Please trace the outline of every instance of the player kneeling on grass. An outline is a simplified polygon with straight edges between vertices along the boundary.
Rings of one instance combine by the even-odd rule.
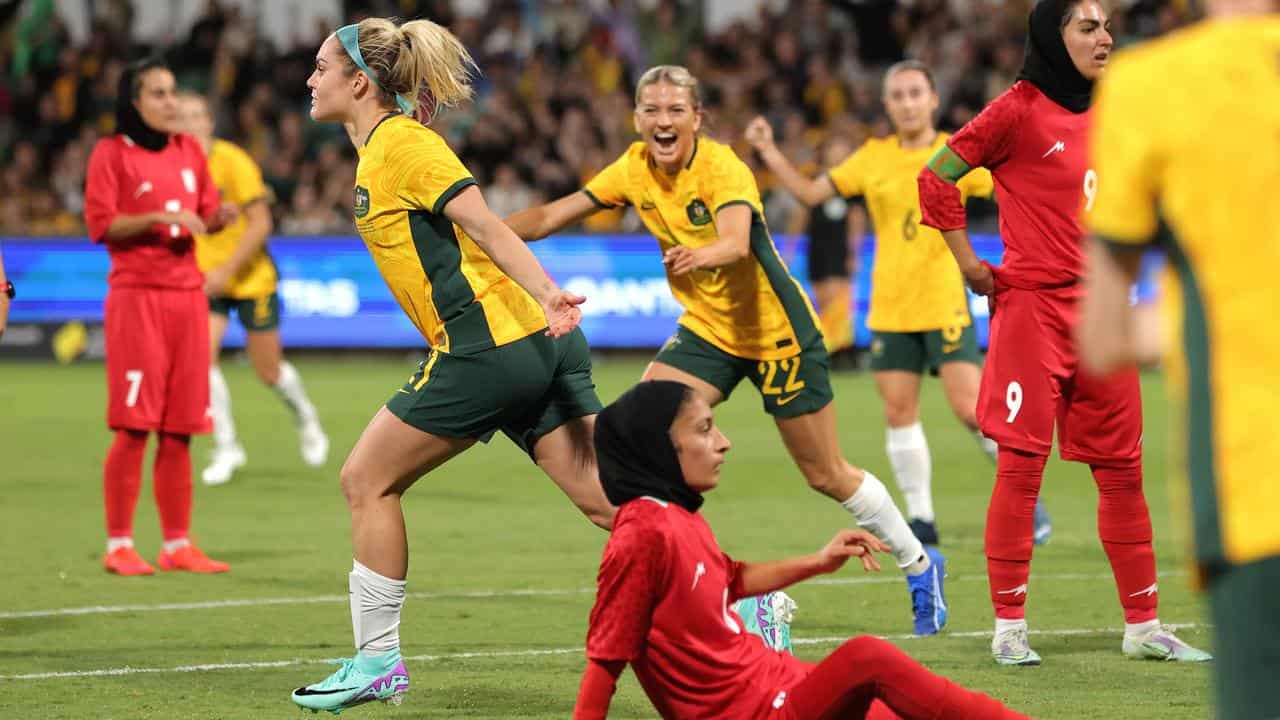
[[[742,628],[739,618],[729,612],[729,604],[740,597],[773,591],[812,576],[837,571],[850,557],[858,557],[865,570],[880,570],[872,551],[889,552],[888,546],[864,530],[841,529],[826,547],[812,555],[771,563],[738,563],[723,553],[699,509],[705,492],[715,488],[730,443],[714,422],[710,405],[698,392],[676,381],[642,381],[597,415],[595,442],[601,482],[610,501],[620,507],[599,569],[597,601],[591,613],[587,642],[588,661],[574,713],[575,720],[605,718],[618,676],[628,662],[662,718],[771,718],[791,720],[826,718],[1024,718],[988,696],[965,689],[927,670],[889,643],[867,635],[849,640],[817,666],[770,648]]]

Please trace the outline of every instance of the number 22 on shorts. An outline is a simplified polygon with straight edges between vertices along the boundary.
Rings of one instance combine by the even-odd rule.
[[[1006,405],[1009,411],[1009,415],[1006,419],[1006,423],[1012,423],[1016,418],[1022,406],[1023,400],[1023,389],[1019,382],[1013,381],[1008,384],[1006,391]]]

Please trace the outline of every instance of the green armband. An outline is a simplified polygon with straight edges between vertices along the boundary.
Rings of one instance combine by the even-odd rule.
[[[971,166],[958,155],[948,146],[944,144],[927,163],[927,167],[931,170],[940,178],[949,183],[955,183],[971,171]]]

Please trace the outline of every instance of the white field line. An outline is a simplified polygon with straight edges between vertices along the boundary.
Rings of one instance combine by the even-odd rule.
[[[248,670],[322,664],[325,660],[296,658],[287,660],[234,663],[216,663],[160,668],[123,667],[93,670],[39,673],[15,675],[0,675],[0,681],[13,681],[157,674],[204,672],[226,670]],[[576,654],[586,652],[582,647],[453,653],[430,655],[405,656],[404,660],[411,662],[488,658],[525,657]],[[1070,628],[1066,629],[1030,630],[1031,635],[1062,636],[1120,634],[1120,628]],[[820,645],[841,643],[848,640],[849,636],[806,638],[792,640],[794,645]],[[964,632],[947,632],[933,639],[967,639],[989,637],[990,631],[968,631]],[[919,639],[917,636],[906,634],[880,636],[884,639],[901,641]],[[1197,623],[1169,624],[1172,629],[1205,628],[1209,626]]]
[[[0,620],[64,616],[197,610],[348,602],[349,596],[344,594],[295,597],[235,599],[181,603],[93,606],[19,611],[0,611]],[[407,593],[407,598],[428,600],[439,599],[483,599],[492,598],[582,595],[595,593],[595,588],[574,588],[570,589],[529,589],[454,591]],[[878,576],[843,578],[824,578],[806,581],[807,584],[829,586],[887,584],[899,584],[903,582],[901,576],[891,574],[886,576]],[[1112,580],[1110,573],[1059,573],[1032,575],[1032,581],[1079,581]],[[948,578],[948,582],[965,582],[986,581],[985,573]],[[1158,577],[1172,577],[1184,575],[1182,570],[1159,572]]]

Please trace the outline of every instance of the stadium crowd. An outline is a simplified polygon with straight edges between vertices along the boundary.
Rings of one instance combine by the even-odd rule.
[[[1027,2],[991,0],[806,0],[765,2],[759,14],[711,29],[701,0],[350,0],[344,4],[349,22],[370,14],[431,17],[449,26],[474,53],[481,72],[476,103],[440,115],[435,124],[481,183],[490,204],[500,216],[570,192],[620,154],[635,137],[630,114],[634,81],[648,65],[686,64],[705,85],[706,132],[733,144],[757,171],[760,164],[740,138],[747,122],[758,112],[770,118],[785,154],[813,171],[820,141],[834,133],[854,142],[890,132],[879,99],[879,77],[886,65],[910,55],[935,67],[944,129],[956,129],[1012,83],[1021,62]],[[126,0],[100,3],[87,42],[76,45],[49,0],[0,4],[0,235],[81,235],[86,165],[93,143],[112,130],[116,80],[127,61],[153,51],[165,54],[183,87],[209,94],[220,135],[242,145],[259,163],[272,193],[276,232],[288,234],[351,233],[350,193],[356,158],[340,129],[309,121],[305,85],[315,53],[333,22],[300,29],[292,38],[266,37],[241,10],[210,0],[202,16],[169,47],[148,47],[131,40],[132,4]],[[1113,15],[1117,45],[1164,32],[1187,19],[1179,2],[1136,0]],[[770,223],[781,230],[802,228],[805,213],[761,171]],[[638,230],[638,218],[618,210],[591,218],[585,230]]]

